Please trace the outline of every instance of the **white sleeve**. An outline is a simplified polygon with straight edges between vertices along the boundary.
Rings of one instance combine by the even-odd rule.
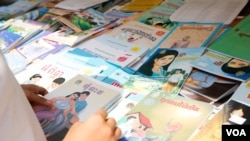
[[[8,67],[2,53],[0,51],[0,91],[1,89],[0,96],[0,104],[1,102],[0,111],[0,134],[1,140],[10,141],[46,141],[46,139],[41,127],[41,126],[36,117],[33,110],[30,105],[23,92],[22,89],[16,80],[14,76]]]

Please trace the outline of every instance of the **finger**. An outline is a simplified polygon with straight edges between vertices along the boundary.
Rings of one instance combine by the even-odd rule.
[[[106,118],[108,115],[105,109],[103,109],[103,108],[99,110],[95,113],[101,115],[102,118],[105,119],[106,119]]]
[[[114,133],[114,135],[117,140],[121,137],[122,133],[120,128],[118,127],[116,127]]]
[[[45,88],[37,86],[36,85],[35,91],[36,89],[35,93],[38,94],[42,95],[43,96],[47,94],[48,94],[48,92]]]
[[[109,118],[106,120],[108,125],[113,129],[117,128],[116,127],[116,122],[114,118]]]
[[[51,106],[53,105],[53,102],[46,99],[40,96],[36,95],[31,95],[31,98],[29,99],[30,101],[31,102],[38,105]]]

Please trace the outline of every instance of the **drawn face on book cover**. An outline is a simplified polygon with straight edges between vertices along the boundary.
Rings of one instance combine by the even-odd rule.
[[[227,62],[221,66],[223,67],[221,68],[223,72],[227,73],[234,74],[237,76],[239,76],[243,75],[247,73],[250,73],[250,62],[245,61],[233,58]]]

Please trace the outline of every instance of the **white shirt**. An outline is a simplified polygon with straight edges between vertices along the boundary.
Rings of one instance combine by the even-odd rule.
[[[8,67],[2,53],[0,51],[0,91],[1,89],[0,96],[0,104],[1,102],[0,111],[0,133],[1,141],[46,141],[46,139],[39,122],[35,115],[33,110],[30,105],[23,92],[22,89],[16,80],[14,76]]]

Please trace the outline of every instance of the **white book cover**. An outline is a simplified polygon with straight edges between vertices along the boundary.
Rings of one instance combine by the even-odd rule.
[[[81,64],[74,63],[74,62],[69,60],[69,59],[53,55],[49,55],[43,60],[32,65],[27,67],[26,69],[15,75],[16,78],[20,84],[35,84],[41,86],[45,88],[50,92],[57,88],[70,79],[75,75],[81,72],[85,66]]]
[[[122,40],[127,42],[132,43],[139,45],[145,46],[151,48],[153,48],[157,46],[167,34],[169,31],[170,30],[158,28],[153,26],[147,25],[138,21],[136,21],[132,20],[132,21],[125,22],[125,23],[111,30],[110,32],[106,32],[105,34],[109,35],[116,38],[117,39]]]
[[[136,61],[139,61],[138,58],[141,58],[141,55],[134,51],[136,51],[140,49],[139,46],[134,46],[134,44],[126,44],[125,42],[118,40],[114,38],[106,38],[106,39],[104,38],[109,36],[103,36],[101,37],[93,38],[78,45],[77,47],[78,47],[91,54],[98,57],[103,59],[109,62],[121,67],[125,67],[132,64]],[[123,47],[126,46],[128,47]]]

